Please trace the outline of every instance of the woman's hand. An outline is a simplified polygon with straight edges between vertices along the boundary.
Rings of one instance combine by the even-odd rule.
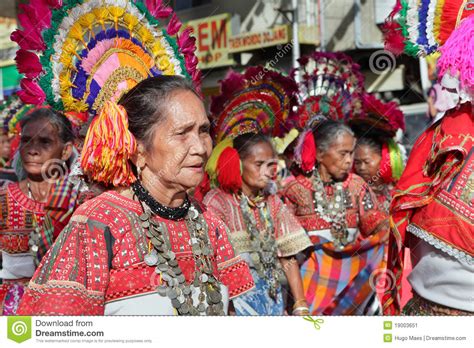
[[[280,258],[281,263],[289,284],[292,295],[296,299],[293,308],[292,315],[309,315],[309,309],[305,299],[302,281],[298,263],[295,257],[291,257],[287,258]]]

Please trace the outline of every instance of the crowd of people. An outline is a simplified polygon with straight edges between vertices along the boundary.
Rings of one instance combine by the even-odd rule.
[[[32,0],[33,7],[22,8],[29,15],[19,18],[22,28],[11,35],[18,44],[17,67],[24,76],[20,91],[2,106],[0,193],[0,312],[5,315],[375,315],[404,313],[410,315],[472,315],[474,308],[471,295],[474,284],[473,218],[474,214],[473,126],[474,64],[468,53],[474,49],[474,17],[466,11],[437,48],[442,53],[438,64],[441,90],[453,102],[418,139],[408,160],[399,139],[405,128],[404,116],[397,103],[384,101],[366,91],[360,67],[345,53],[317,52],[301,57],[296,72],[289,74],[262,66],[247,66],[241,73],[230,69],[208,108],[200,92],[201,75],[190,30],[180,31],[181,23],[162,2],[139,3],[110,0],[89,2]],[[405,250],[410,249],[412,266],[406,264]],[[170,18],[166,30],[160,23]],[[302,76],[298,83],[292,74]]]

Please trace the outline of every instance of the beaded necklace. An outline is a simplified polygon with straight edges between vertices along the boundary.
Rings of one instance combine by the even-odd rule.
[[[343,183],[339,182],[329,184],[333,192],[332,198],[328,197],[325,186],[322,181],[318,170],[316,169],[313,176],[313,188],[314,192],[313,197],[313,201],[315,208],[315,212],[325,221],[331,224],[331,233],[335,247],[342,249],[348,242],[348,232],[346,220],[346,200]]]
[[[140,216],[141,226],[146,230],[146,234],[149,239],[149,250],[144,260],[147,265],[156,267],[155,272],[160,275],[161,284],[156,289],[159,295],[170,298],[173,307],[177,310],[179,315],[225,315],[220,286],[214,274],[214,269],[211,258],[213,252],[208,233],[208,226],[203,216],[193,204],[189,203],[184,219],[188,228],[195,267],[192,284],[187,284],[181,268],[172,249],[168,234],[165,232],[167,228],[165,222],[158,222],[153,219],[154,211],[136,195],[142,207],[143,212]],[[199,292],[197,305],[195,304],[192,296],[195,291]],[[147,189],[143,188],[140,192]]]
[[[277,295],[280,284],[284,281],[285,277],[278,259],[276,241],[273,235],[274,224],[266,201],[253,205],[258,210],[260,218],[266,228],[263,232],[258,229],[254,214],[251,210],[252,201],[246,195],[242,194],[240,201],[240,206],[243,216],[245,225],[250,238],[252,249],[250,256],[257,274],[266,281],[269,286],[269,295],[272,299],[276,300]]]

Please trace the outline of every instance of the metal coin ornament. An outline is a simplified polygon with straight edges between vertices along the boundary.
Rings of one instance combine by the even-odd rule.
[[[313,179],[313,189],[314,193],[313,200],[315,211],[323,220],[331,224],[330,232],[333,238],[333,244],[338,249],[343,249],[348,243],[348,232],[346,220],[346,202],[349,200],[343,188],[343,183],[339,182],[331,184],[331,190],[333,194],[331,198],[328,197],[325,186],[320,177],[318,170],[315,169]]]
[[[274,228],[273,221],[270,214],[269,209],[266,209],[266,203],[263,202],[255,207],[259,212],[261,221],[265,222],[265,231],[262,232],[258,229],[254,214],[251,210],[249,198],[242,194],[240,201],[240,206],[249,236],[252,250],[250,254],[254,269],[261,278],[265,279],[269,287],[269,295],[272,299],[276,300],[281,284],[286,278],[280,264],[277,253],[277,246],[276,241],[273,235]]]
[[[206,221],[196,208],[190,203],[184,220],[188,228],[195,266],[192,283],[188,284],[183,273],[175,254],[172,250],[165,222],[159,222],[153,219],[154,211],[149,206],[147,211],[139,194],[135,193],[142,204],[144,212],[139,218],[142,226],[145,230],[152,247],[149,252],[144,258],[144,262],[149,266],[154,266],[157,274],[159,274],[162,282],[156,289],[158,294],[169,299],[179,315],[225,315],[220,285],[214,275],[214,270],[211,258],[213,254],[213,249],[210,243]],[[197,290],[199,293],[196,305],[192,296]],[[140,189],[139,193],[144,192]]]

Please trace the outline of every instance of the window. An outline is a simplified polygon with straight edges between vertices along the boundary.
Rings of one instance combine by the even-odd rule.
[[[174,7],[175,11],[185,10],[188,9],[212,3],[212,0],[174,0]]]

